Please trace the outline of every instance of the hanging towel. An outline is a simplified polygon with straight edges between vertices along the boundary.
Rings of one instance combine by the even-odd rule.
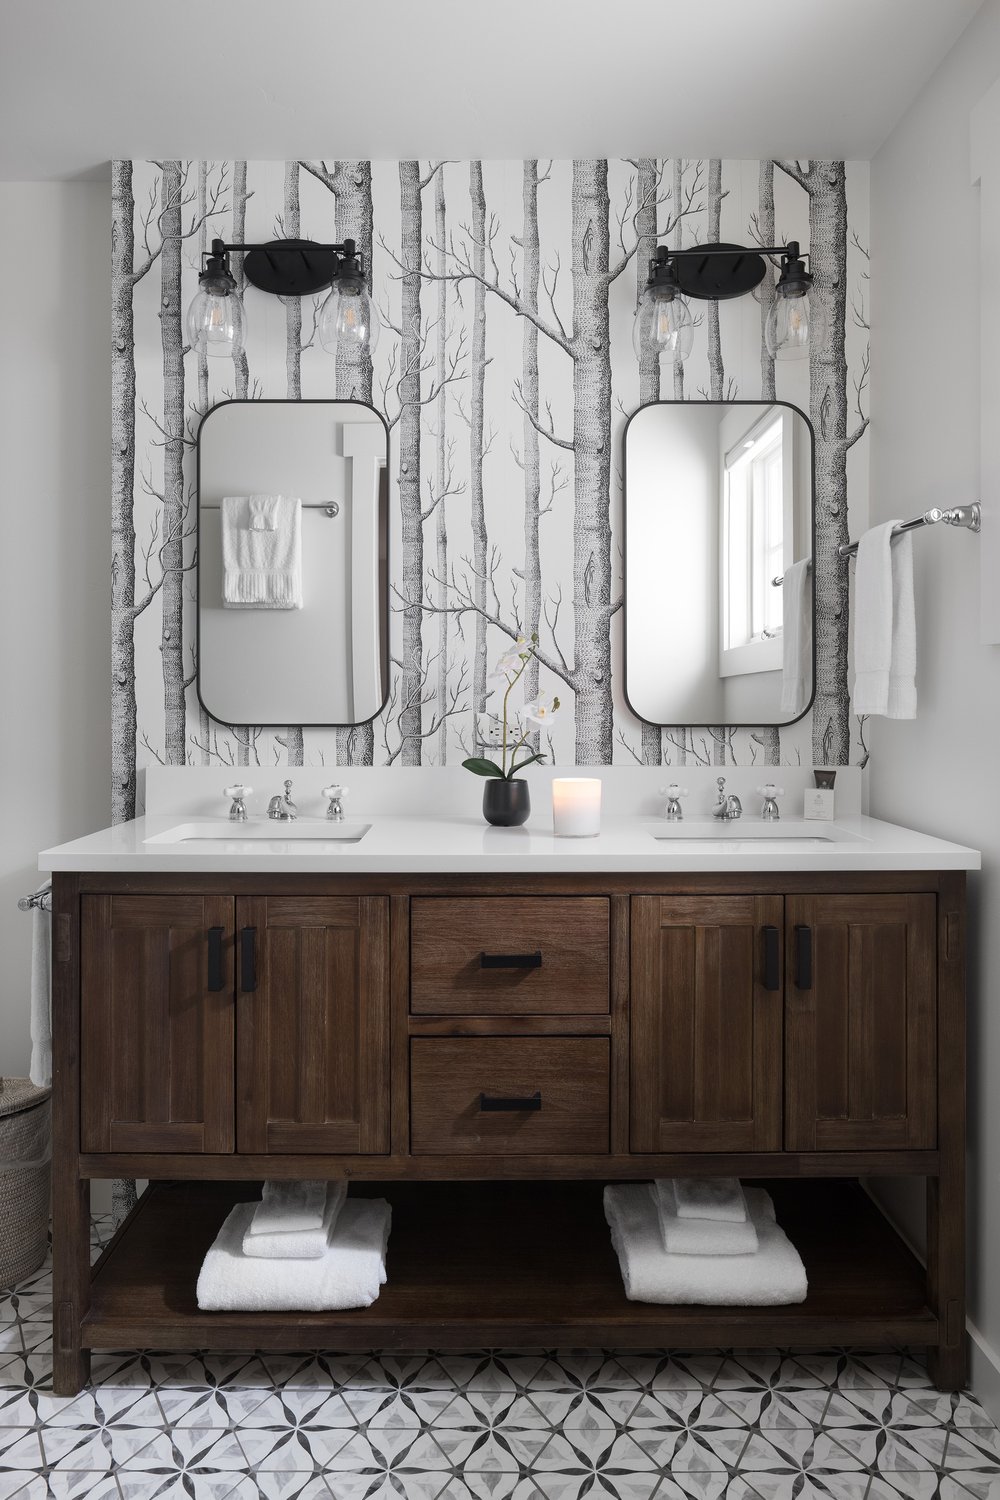
[[[255,1206],[250,1233],[270,1233],[321,1229],[327,1204],[327,1190],[330,1185],[326,1180],[266,1180],[263,1186],[262,1198]]]
[[[653,1185],[664,1251],[674,1254],[701,1255],[709,1256],[753,1254],[758,1248],[758,1234],[751,1220],[742,1223],[715,1219],[681,1217],[678,1212],[675,1189],[672,1179],[657,1179]],[[769,1217],[773,1219],[773,1206],[768,1196]]]
[[[223,568],[223,604],[230,608],[266,608],[283,609],[302,608],[301,505],[300,500],[279,496],[225,496],[221,503],[221,521]]]
[[[258,1216],[256,1212],[243,1239],[243,1253],[249,1257],[302,1260],[316,1259],[325,1253],[333,1230],[347,1194],[346,1182],[331,1183],[327,1187],[323,1216],[319,1228],[268,1231],[258,1226]]]
[[[899,719],[916,717],[916,644],[911,535],[903,533],[891,542],[892,530],[900,521],[891,521],[865,532],[858,545],[853,616],[855,677],[852,706],[856,715],[876,714]]]
[[[782,603],[783,611],[782,644],[783,648],[780,708],[785,713],[798,713],[803,710],[808,699],[812,676],[812,598],[809,583],[810,560],[806,559],[792,564],[784,572],[782,587]]]
[[[748,1218],[748,1207],[743,1188],[738,1178],[730,1177],[672,1178],[678,1216],[682,1218],[704,1219],[734,1223],[745,1223]]]
[[[29,1069],[30,1082],[37,1087],[50,1087],[52,1080],[51,984],[51,912],[41,905],[36,905],[32,912],[32,944],[30,990],[30,1023],[31,1053]],[[51,882],[46,882],[39,893],[51,891]]]
[[[807,1276],[800,1257],[779,1226],[767,1216],[764,1191],[751,1188],[746,1195],[760,1242],[756,1254],[706,1257],[667,1254],[663,1249],[655,1196],[649,1184],[617,1184],[604,1189],[604,1207],[628,1300],[641,1302],[730,1306],[775,1306],[803,1302],[807,1293]]]
[[[229,1214],[202,1265],[197,1282],[198,1308],[210,1311],[324,1311],[366,1307],[376,1300],[386,1279],[385,1261],[391,1216],[390,1205],[383,1199],[349,1198],[340,1212],[326,1252],[318,1259],[289,1262],[279,1260],[250,1258],[243,1254],[242,1243],[254,1211],[253,1203],[238,1204]]]

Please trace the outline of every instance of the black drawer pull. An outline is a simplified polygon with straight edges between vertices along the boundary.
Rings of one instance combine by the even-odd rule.
[[[480,1093],[480,1112],[537,1112],[542,1110],[542,1093],[538,1091],[531,1096],[519,1098],[490,1097],[484,1093]]]
[[[224,929],[221,925],[209,928],[207,936],[208,942],[207,988],[211,992],[218,992],[224,988],[223,964],[223,939]]]
[[[764,955],[764,988],[769,991],[777,991],[780,987],[780,934],[777,926],[767,925],[763,927]]]
[[[542,954],[539,949],[532,953],[520,954],[509,954],[480,952],[480,968],[485,969],[536,969],[542,967]]]
[[[812,929],[806,925],[796,925],[794,930],[795,946],[795,984],[799,990],[811,990],[813,981],[812,964]]]
[[[240,961],[241,979],[241,990],[245,993],[255,992],[257,987],[256,964],[256,927],[244,927],[241,931],[241,957]]]

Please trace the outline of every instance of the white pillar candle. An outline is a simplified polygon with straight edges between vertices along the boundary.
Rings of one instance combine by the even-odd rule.
[[[600,830],[601,794],[602,782],[595,778],[556,778],[552,782],[553,827],[555,836],[572,837],[589,837],[598,835]]]

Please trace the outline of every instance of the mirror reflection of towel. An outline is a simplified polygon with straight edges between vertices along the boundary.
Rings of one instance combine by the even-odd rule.
[[[303,608],[301,550],[301,501],[286,496],[224,496],[220,505],[223,565],[223,603],[226,608],[289,609]]]
[[[808,559],[792,563],[785,571],[782,586],[783,621],[782,634],[783,651],[782,668],[782,685],[780,707],[783,712],[802,713],[809,695],[812,666],[812,601],[808,578],[810,563]]]

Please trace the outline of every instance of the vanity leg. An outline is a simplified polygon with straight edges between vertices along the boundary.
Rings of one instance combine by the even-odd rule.
[[[90,1374],[90,1352],[81,1344],[81,1324],[88,1305],[90,1277],[90,1184],[86,1179],[60,1183],[57,1176],[54,1184],[53,1207],[53,1391],[58,1396],[74,1396],[87,1384]]]

